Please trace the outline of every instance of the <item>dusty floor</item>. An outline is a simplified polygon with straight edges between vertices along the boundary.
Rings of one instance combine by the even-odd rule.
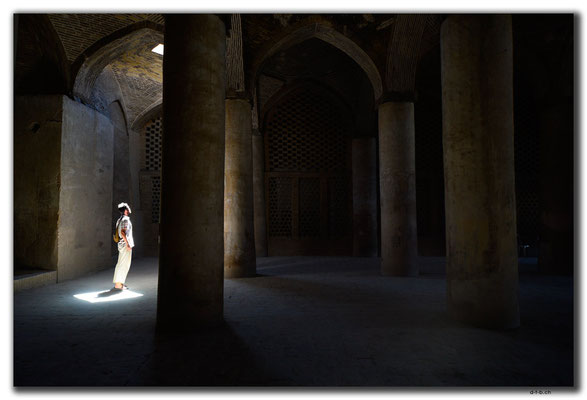
[[[107,290],[111,287],[112,269],[71,281],[16,293],[14,297],[14,386],[246,386],[279,387],[287,386],[336,387],[344,386],[371,387],[520,387],[549,388],[574,386],[573,280],[569,277],[540,276],[529,268],[521,270],[519,293],[522,327],[513,331],[495,331],[473,328],[450,320],[445,313],[445,285],[443,259],[422,259],[422,275],[417,278],[380,277],[377,258],[270,257],[258,259],[258,277],[225,280],[225,325],[220,328],[190,335],[155,336],[157,259],[134,259],[127,283],[138,297],[92,303],[73,296]]]

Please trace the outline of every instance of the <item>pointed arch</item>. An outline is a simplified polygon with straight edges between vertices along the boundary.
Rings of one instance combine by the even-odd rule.
[[[159,99],[153,103],[134,119],[131,124],[131,130],[137,131],[143,127],[147,122],[162,115],[163,106],[162,99]]]
[[[129,44],[138,43],[145,40],[162,43],[163,39],[162,26],[147,21],[143,21],[129,26],[110,35],[97,42],[78,57],[72,66],[73,84],[73,96],[87,102],[90,98],[94,84],[103,69],[115,59],[121,56],[128,48]]]
[[[275,43],[269,48],[253,63],[251,75],[251,82],[256,82],[258,75],[261,70],[264,63],[279,51],[286,49],[294,45],[305,41],[309,39],[316,38],[332,45],[347,55],[357,63],[365,73],[369,80],[372,86],[375,99],[379,98],[383,92],[383,86],[381,76],[379,70],[373,61],[365,51],[353,41],[333,28],[317,23],[304,26],[284,37]]]

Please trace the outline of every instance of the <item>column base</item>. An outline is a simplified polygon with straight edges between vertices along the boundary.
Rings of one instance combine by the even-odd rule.
[[[256,262],[251,265],[245,266],[225,266],[224,271],[224,279],[240,278],[255,277],[257,276],[256,269]]]
[[[470,280],[448,280],[447,309],[450,318],[480,328],[503,330],[515,329],[520,327],[519,309],[517,296],[514,291],[507,293],[503,291],[504,285],[499,283],[494,279],[474,279]]]
[[[382,257],[381,264],[381,275],[385,276],[404,277],[415,277],[419,276],[419,268],[417,264],[413,260],[407,261],[402,261],[386,260]]]

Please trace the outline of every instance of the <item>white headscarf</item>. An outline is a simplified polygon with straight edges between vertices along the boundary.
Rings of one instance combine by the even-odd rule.
[[[123,202],[119,204],[118,205],[119,210],[120,208],[125,207],[128,209],[130,215],[130,213],[132,213],[130,206],[127,203]]]

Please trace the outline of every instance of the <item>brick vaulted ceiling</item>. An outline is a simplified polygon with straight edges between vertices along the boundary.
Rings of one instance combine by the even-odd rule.
[[[83,78],[91,84],[86,93],[83,84],[76,84],[73,92],[83,98],[91,91],[91,103],[95,105],[100,104],[100,100],[110,103],[110,99],[102,94],[99,89],[105,85],[92,84],[94,79],[98,82],[103,73],[108,75],[104,78],[109,80],[113,76],[118,85],[122,98],[122,104],[125,109],[126,116],[129,126],[146,109],[162,101],[163,64],[163,57],[151,50],[158,44],[164,42],[162,33],[147,29],[141,29],[122,39],[104,47],[104,52],[98,51],[96,56],[98,60],[95,66],[88,62],[90,66],[86,68],[82,67],[79,73],[79,79]],[[109,104],[102,104],[97,108],[104,109]]]
[[[163,24],[163,16],[159,14],[47,14],[61,39],[68,60],[72,63],[85,51],[101,39],[135,23],[146,20],[152,21],[156,23]]]
[[[90,101],[99,110],[106,110],[108,105],[103,103],[107,97],[99,89],[93,87],[104,70],[115,78],[122,95],[122,102],[129,126],[135,118],[154,103],[160,102],[162,94],[162,57],[150,50],[163,40],[163,33],[147,27],[163,27],[164,17],[159,14],[48,14],[49,18],[61,40],[68,62],[72,64],[75,73],[79,73],[78,80],[82,79],[87,82],[74,82],[74,96],[78,95],[85,101]],[[136,27],[136,31],[129,29],[129,27]],[[140,34],[131,34],[139,30]]]
[[[56,71],[46,75],[45,81],[55,80],[59,75],[64,82],[45,90],[51,93],[61,90],[99,109],[107,109],[106,99],[96,83],[109,82],[114,77],[121,94],[129,128],[135,119],[155,104],[161,102],[162,90],[162,57],[152,52],[152,47],[163,40],[164,18],[162,14],[49,14],[44,17],[39,15],[34,16],[22,15],[16,21],[18,31],[15,64],[15,92],[33,93],[41,78],[32,79],[49,64]],[[305,25],[316,23],[332,28],[354,42],[370,57],[384,80],[389,66],[389,43],[398,41],[398,46],[406,46],[393,35],[395,25],[400,26],[398,16],[394,14],[323,14],[317,15],[291,14],[241,14],[238,33],[229,26],[227,35],[242,35],[242,52],[245,75],[263,60],[263,55],[274,43]],[[438,22],[433,16],[413,22],[424,24],[419,28],[404,24],[419,35],[415,43],[420,47],[412,50],[419,59],[419,53],[438,42]],[[244,85],[248,91],[253,83],[247,75]]]

